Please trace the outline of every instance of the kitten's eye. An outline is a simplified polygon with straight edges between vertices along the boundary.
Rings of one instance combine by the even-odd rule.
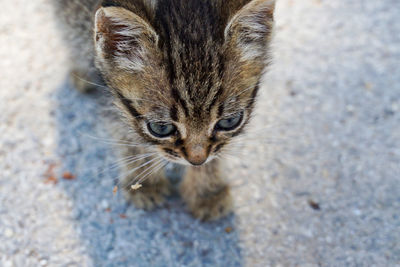
[[[176,127],[172,124],[167,123],[163,122],[151,122],[147,124],[150,133],[157,137],[161,138],[169,136],[176,132]]]
[[[240,113],[230,118],[220,120],[216,125],[216,130],[229,131],[234,129],[239,126],[242,120],[243,116],[243,112]]]

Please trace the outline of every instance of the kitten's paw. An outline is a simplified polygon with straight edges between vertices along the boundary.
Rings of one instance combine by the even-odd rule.
[[[144,183],[141,188],[136,190],[132,190],[129,186],[125,191],[125,196],[129,202],[133,203],[135,207],[146,210],[151,210],[155,208],[163,205],[165,201],[167,196],[170,195],[170,191],[169,184],[167,180],[163,180],[155,184],[148,184]]]
[[[77,69],[75,69],[70,72],[70,79],[72,84],[76,89],[82,93],[88,93],[94,90],[100,86],[102,86],[103,81],[98,73],[94,71],[85,71]]]
[[[232,199],[230,193],[229,186],[224,186],[215,192],[210,192],[197,197],[192,203],[191,206],[189,203],[189,208],[192,214],[197,218],[203,221],[207,221],[216,220],[220,218],[224,217],[229,214],[232,210]]]

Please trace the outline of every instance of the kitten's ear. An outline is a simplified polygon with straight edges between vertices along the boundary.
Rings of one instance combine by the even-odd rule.
[[[235,46],[235,48],[239,50],[244,60],[252,60],[258,58],[262,58],[266,53],[268,43],[272,34],[273,22],[273,16],[275,5],[275,0],[252,0],[233,15],[227,25],[224,34],[226,43],[230,46]]]
[[[158,36],[152,27],[143,19],[132,12],[120,7],[106,7],[97,9],[95,17],[95,45],[97,56],[97,61],[102,65],[106,64],[112,67],[118,67],[125,70],[137,72],[143,70],[144,63],[153,50],[157,47]]]

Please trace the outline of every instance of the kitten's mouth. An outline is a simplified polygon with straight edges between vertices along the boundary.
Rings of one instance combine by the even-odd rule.
[[[207,160],[207,158],[203,158],[205,159],[201,159],[193,161],[186,159],[191,165],[196,166],[200,166],[204,164]]]
[[[206,160],[202,162],[191,162],[181,157],[173,157],[168,155],[164,155],[165,158],[169,161],[173,163],[176,163],[182,165],[188,166],[199,167],[205,164],[206,164],[207,161]]]
[[[190,161],[185,158],[178,156],[173,156],[170,154],[162,153],[164,154],[162,154],[165,159],[173,163],[181,164],[182,165],[196,167],[200,167],[208,163],[214,159],[215,158],[214,156],[210,156],[201,161],[196,162]]]
[[[161,151],[162,156],[167,160],[171,162],[176,163],[183,165],[189,166],[198,167],[202,166],[213,160],[217,156],[210,154],[196,154],[182,155],[178,152],[172,149],[168,148],[162,148]]]

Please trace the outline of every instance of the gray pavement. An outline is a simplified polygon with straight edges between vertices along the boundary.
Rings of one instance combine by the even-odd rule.
[[[171,197],[166,208],[147,213],[126,204],[119,192],[114,196],[112,190],[119,172],[111,166],[116,160],[111,147],[97,138],[110,138],[101,120],[101,92],[84,96],[74,91],[66,80],[66,49],[55,26],[48,0],[25,1],[17,0],[3,2],[0,24],[0,266],[400,266],[400,16],[400,2],[396,0],[279,0],[276,14],[276,35],[274,45],[274,64],[265,79],[257,109],[248,138],[240,143],[230,157],[228,165],[235,201],[235,214],[221,221],[203,224],[189,216],[178,196]],[[72,180],[62,179],[62,173],[69,171],[77,177]],[[56,185],[48,178],[52,176],[58,179]]]

